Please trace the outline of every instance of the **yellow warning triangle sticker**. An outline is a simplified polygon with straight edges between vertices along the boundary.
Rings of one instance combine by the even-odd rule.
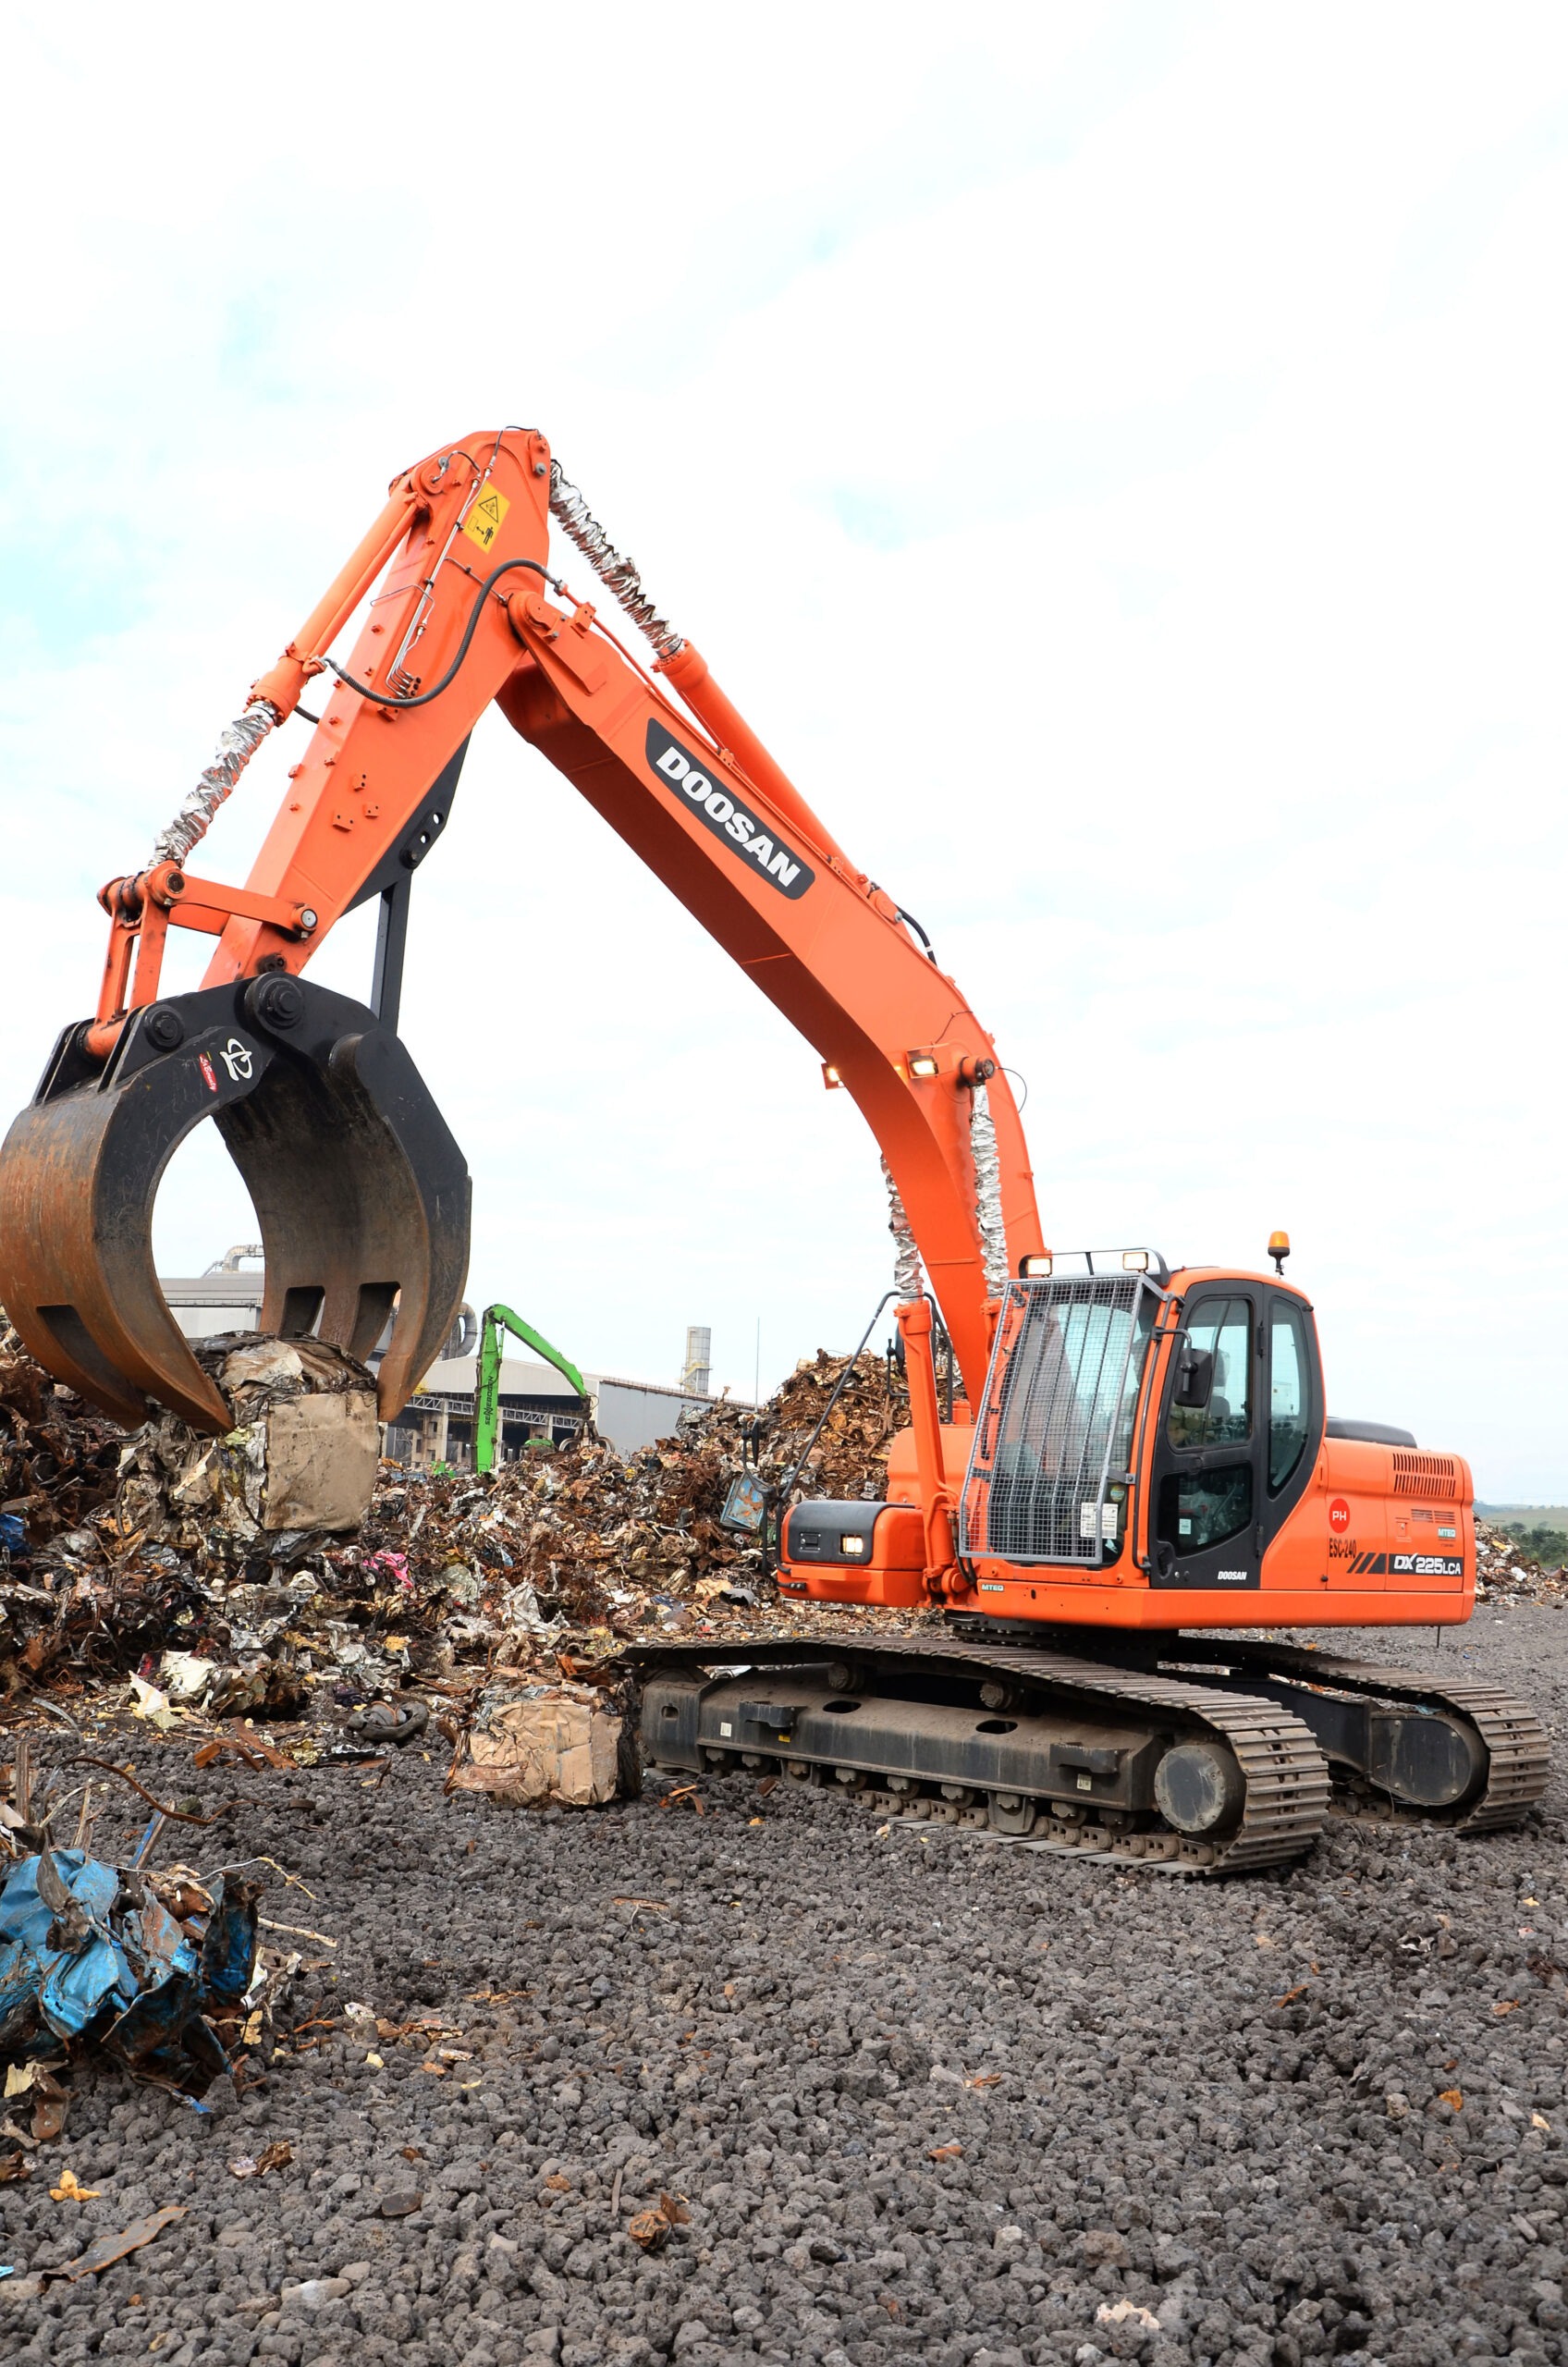
[[[490,548],[510,506],[508,498],[492,490],[476,501],[463,523],[462,532],[484,551]]]

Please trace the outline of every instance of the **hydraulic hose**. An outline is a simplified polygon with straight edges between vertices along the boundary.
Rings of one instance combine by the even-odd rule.
[[[405,710],[431,703],[449,687],[466,658],[484,601],[496,583],[509,571],[524,570],[538,573],[557,593],[563,593],[563,586],[541,563],[521,557],[504,561],[488,575],[476,595],[458,651],[447,671],[430,691],[407,696],[376,693],[373,686],[356,681],[329,656],[322,662],[349,689],[372,703],[388,708]]]

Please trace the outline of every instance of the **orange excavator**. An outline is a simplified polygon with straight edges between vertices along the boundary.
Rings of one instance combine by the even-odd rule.
[[[1283,1276],[1285,1237],[1272,1241],[1273,1271],[1168,1267],[1151,1249],[1053,1256],[1043,1237],[1021,1119],[992,1040],[909,914],[851,858],[653,602],[536,432],[509,428],[465,436],[398,476],[376,522],[251,698],[144,866],[103,889],[109,943],[95,1015],[67,1026],[0,1154],[0,1299],[30,1348],[56,1376],[129,1423],[156,1403],[214,1430],[229,1417],[163,1302],[150,1247],[153,1199],[171,1152],[210,1116],[251,1190],[265,1249],[263,1331],[326,1338],[362,1358],[392,1320],[378,1379],[384,1416],[398,1410],[451,1326],[466,1274],[471,1187],[463,1158],[395,1030],[411,881],[449,819],[470,732],[490,702],[561,771],[815,1048],[827,1084],[854,1097],[884,1157],[912,1427],[893,1442],[884,1502],[781,1504],[778,1582],[789,1598],[939,1612],[900,1632],[750,1641],[738,1674],[734,1643],[640,1646],[644,1749],[656,1765],[702,1772],[765,1766],[887,1811],[971,1824],[1037,1847],[1194,1871],[1269,1865],[1308,1848],[1330,1805],[1476,1829],[1515,1821],[1544,1788],[1548,1754],[1537,1720],[1494,1687],[1330,1654],[1267,1631],[1462,1623],[1474,1607],[1475,1550],[1468,1466],[1395,1430],[1328,1417],[1312,1306]],[[300,714],[313,727],[244,888],[196,875],[190,859],[259,743]],[[301,975],[338,918],[380,900],[373,985],[362,1005]],[[551,563],[552,523],[647,644],[640,657]],[[216,939],[200,988],[165,995],[160,968],[171,927]],[[361,607],[363,624],[346,663],[333,650]]]

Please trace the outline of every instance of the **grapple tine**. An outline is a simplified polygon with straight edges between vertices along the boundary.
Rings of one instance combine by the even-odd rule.
[[[465,1163],[404,1046],[368,1012],[339,998],[321,996],[335,1010],[312,1015],[308,1058],[274,1061],[262,1091],[222,1110],[218,1126],[251,1195],[266,1255],[263,1329],[291,1336],[312,1330],[364,1360],[392,1317],[392,1332],[378,1372],[378,1399],[384,1419],[398,1412],[447,1337],[461,1299],[468,1257],[471,1189]]]
[[[213,1098],[192,1051],[160,1061],[141,1012],[129,1024],[111,1061],[103,1071],[78,1057],[74,1030],[63,1041],[34,1102],[17,1118],[0,1152],[0,1301],[31,1353],[47,1367],[129,1426],[143,1420],[151,1396],[204,1429],[227,1427],[224,1401],[188,1348],[158,1288],[151,1242],[152,1208],[163,1171],[177,1146],[211,1110]]]
[[[78,1029],[64,1036],[32,1105],[18,1118],[0,1154],[0,1302],[39,1361],[122,1420],[133,1424],[156,1402],[206,1430],[226,1428],[228,1409],[184,1341],[158,1286],[151,1242],[153,1200],[170,1155],[199,1122],[213,1116],[253,1196],[267,1258],[263,1328],[293,1336],[313,1333],[366,1358],[392,1314],[393,1331],[378,1378],[382,1415],[395,1413],[441,1345],[460,1301],[468,1252],[470,1186],[463,1160],[404,1047],[362,1005],[281,974],[175,998],[134,1014],[102,1070],[81,1054]]]

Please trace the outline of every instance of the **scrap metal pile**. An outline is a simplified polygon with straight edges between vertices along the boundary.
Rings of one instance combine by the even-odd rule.
[[[374,1452],[366,1377],[334,1351],[233,1334],[200,1348],[235,1408],[235,1429],[214,1441],[166,1417],[125,1434],[48,1379],[14,1342],[0,1356],[0,1412],[10,1490],[0,1545],[0,1685],[17,1711],[39,1689],[59,1703],[129,1681],[138,1715],[158,1725],[193,1718],[348,1721],[410,1688],[455,1700],[503,1673],[570,1677],[573,1665],[643,1632],[749,1628],[765,1623],[774,1591],[760,1541],[722,1519],[733,1483],[750,1468],[778,1489],[803,1455],[848,1360],[821,1353],[790,1377],[756,1422],[728,1404],[687,1411],[673,1437],[625,1456],[592,1435],[557,1452],[541,1445],[483,1479],[460,1471],[417,1477],[382,1462],[362,1525],[337,1516],[295,1526],[288,1475],[307,1466],[335,1401],[334,1461]],[[859,1361],[828,1417],[800,1487],[804,1492],[874,1497],[884,1483],[888,1441],[908,1417],[902,1377],[869,1355]]]
[[[1476,1519],[1477,1571],[1476,1601],[1531,1600],[1561,1606],[1568,1597],[1568,1569],[1545,1564],[1527,1549],[1517,1534],[1489,1520]]]
[[[8,1331],[0,1342],[0,1671],[7,1692],[35,1681],[67,1651],[86,1649],[93,1614],[69,1603],[70,1577],[84,1554],[97,1554],[98,1536],[83,1525],[117,1495],[124,1431],[88,1408],[79,1394],[53,1380]],[[116,1606],[129,1652],[167,1630],[182,1605],[178,1574],[150,1564],[128,1575]]]
[[[80,1524],[116,1493],[124,1432],[110,1418],[94,1413],[75,1392],[58,1383],[28,1355],[15,1333],[7,1329],[0,1340],[0,1541],[12,1548],[30,1539],[39,1544]]]
[[[10,1334],[0,1345],[0,1692],[18,1711],[37,1690],[58,1703],[130,1683],[138,1714],[154,1723],[240,1717],[346,1725],[386,1742],[408,1738],[409,1722],[376,1711],[413,1690],[472,1721],[482,1689],[530,1678],[570,1684],[576,1666],[643,1634],[718,1632],[741,1637],[766,1627],[776,1597],[761,1540],[724,1518],[736,1480],[752,1472],[778,1497],[799,1466],[849,1362],[823,1352],[801,1364],[757,1417],[726,1403],[684,1413],[673,1436],[625,1455],[592,1433],[557,1451],[541,1442],[483,1479],[460,1470],[417,1476],[383,1461],[362,1524],[354,1516],[364,1485],[354,1478],[335,1508],[311,1482],[311,1457],[325,1444],[335,1471],[375,1457],[368,1377],[334,1350],[234,1334],[201,1346],[235,1407],[235,1429],[214,1441],[166,1416],[128,1434],[49,1378]],[[792,1492],[855,1499],[882,1492],[889,1438],[908,1419],[903,1377],[880,1356],[863,1355],[834,1404]],[[1477,1520],[1478,1600],[1568,1600],[1568,1582],[1497,1524]],[[905,1625],[904,1614],[835,1609],[836,1623]],[[311,1524],[293,1520],[295,1483],[311,1498]]]
[[[777,1491],[800,1462],[849,1360],[821,1353],[797,1368],[765,1409],[755,1440],[750,1412],[724,1404],[683,1413],[674,1436],[626,1456],[594,1437],[507,1465],[484,1481],[464,1473],[414,1481],[394,1475],[378,1488],[361,1547],[337,1556],[339,1564],[385,1568],[388,1555],[422,1607],[455,1587],[470,1613],[535,1632],[543,1622],[625,1637],[649,1628],[686,1628],[699,1620],[740,1626],[772,1593],[759,1540],[723,1523],[727,1501],[755,1447],[755,1470]],[[802,1482],[806,1492],[857,1497],[878,1495],[885,1479],[888,1441],[907,1418],[907,1392],[881,1358],[865,1356],[830,1412]]]

